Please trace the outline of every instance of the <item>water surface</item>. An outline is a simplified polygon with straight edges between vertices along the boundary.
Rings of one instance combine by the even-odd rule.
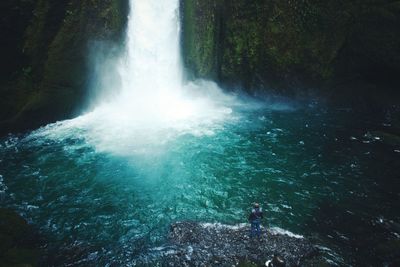
[[[335,264],[379,264],[382,260],[391,261],[394,254],[384,246],[398,242],[400,233],[396,224],[400,221],[399,144],[384,138],[381,133],[391,131],[390,121],[375,120],[347,109],[341,110],[311,106],[296,108],[289,106],[276,105],[251,109],[241,106],[234,108],[226,119],[190,128],[168,128],[148,133],[142,131],[143,139],[137,136],[121,148],[118,135],[107,137],[108,146],[103,145],[84,124],[68,121],[51,125],[24,136],[9,136],[0,142],[0,161],[1,189],[7,193],[1,204],[15,209],[40,229],[47,239],[47,250],[57,255],[79,247],[81,265],[127,264],[150,248],[163,246],[170,222],[184,220],[236,224],[245,222],[252,202],[259,201],[266,211],[266,226],[277,226],[310,238],[324,249],[324,257]],[[117,151],[112,149],[112,139],[116,142]]]

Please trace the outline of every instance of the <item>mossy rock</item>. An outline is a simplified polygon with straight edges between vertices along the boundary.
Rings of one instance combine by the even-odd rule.
[[[24,219],[14,212],[10,210],[1,208],[0,211],[0,240],[1,238],[0,247],[0,253],[6,251],[11,248],[17,245],[19,241],[23,239],[31,230],[30,226],[28,224]]]
[[[120,50],[122,46],[129,7],[129,0],[84,0],[80,1],[64,0],[55,1],[45,0],[18,0],[18,2],[6,0],[5,10],[0,10],[0,15],[6,15],[16,8],[25,8],[23,12],[17,12],[8,23],[14,25],[20,20],[23,20],[14,39],[16,49],[4,48],[14,53],[10,57],[19,61],[13,68],[13,76],[6,75],[4,70],[0,84],[0,136],[9,132],[29,130],[36,128],[48,123],[73,117],[84,108],[88,98],[92,73],[90,62],[93,56],[91,42],[112,44],[114,50]],[[5,28],[3,35],[9,35],[12,29]],[[24,3],[29,1],[29,5]]]
[[[39,260],[39,256],[40,254],[39,250],[34,249],[14,248],[9,250],[8,250],[3,257],[4,261],[7,264],[3,266],[37,266],[37,264]]]
[[[367,100],[376,101],[371,88],[378,88],[377,94],[400,98],[400,93],[398,89],[400,66],[400,9],[398,3],[388,0],[366,1],[348,1],[344,0],[330,1],[311,0],[299,1],[266,0],[258,1],[231,0],[181,0],[182,5],[183,29],[182,42],[184,63],[189,72],[200,78],[213,78],[221,85],[227,88],[241,88],[251,92],[267,91],[280,94],[301,96],[308,93],[334,98],[340,91],[350,91],[349,95],[343,95],[342,101],[348,97],[356,99],[361,95],[365,95]],[[353,85],[361,80],[368,84],[359,93]]]
[[[0,267],[23,266],[37,266],[40,256],[40,252],[32,240],[35,234],[32,228],[23,218],[13,211],[8,209],[0,208]]]

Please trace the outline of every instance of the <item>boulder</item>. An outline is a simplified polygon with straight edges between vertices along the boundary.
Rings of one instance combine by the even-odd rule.
[[[8,209],[0,208],[0,267],[17,266],[38,266],[40,255],[38,240],[38,236],[34,230],[23,218],[13,211]]]
[[[261,237],[249,237],[249,225],[244,224],[233,226],[220,224],[216,224],[193,222],[178,222],[171,225],[170,231],[168,237],[169,242],[167,246],[153,249],[135,264],[154,264],[155,262],[167,266],[264,266],[267,261],[272,259],[274,255],[278,255],[286,261],[286,266],[299,266],[303,260],[313,257],[316,252],[316,248],[306,239],[301,236],[276,228],[268,229],[263,228]]]

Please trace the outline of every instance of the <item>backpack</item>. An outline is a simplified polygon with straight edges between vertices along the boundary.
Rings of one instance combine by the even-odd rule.
[[[259,220],[263,217],[262,213],[262,209],[261,207],[259,208],[253,208],[251,213],[249,217],[249,219],[250,221]]]

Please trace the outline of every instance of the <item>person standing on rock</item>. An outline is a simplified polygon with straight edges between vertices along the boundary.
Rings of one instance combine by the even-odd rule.
[[[249,216],[249,220],[251,224],[251,231],[250,236],[252,237],[256,235],[259,237],[261,236],[261,227],[260,229],[261,221],[262,217],[263,219],[263,214],[262,209],[258,203],[255,203],[253,208],[252,211]]]

